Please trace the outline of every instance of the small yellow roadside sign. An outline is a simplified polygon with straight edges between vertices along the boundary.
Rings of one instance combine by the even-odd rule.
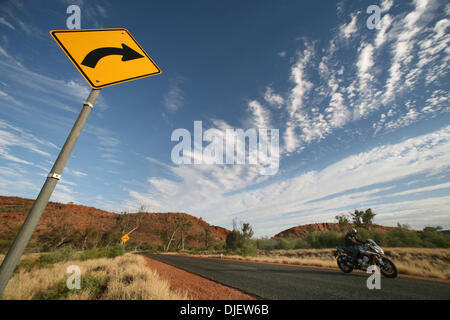
[[[147,54],[128,31],[122,28],[115,29],[89,29],[67,30],[54,30],[49,32],[55,40],[74,64],[92,88],[99,89],[104,87],[161,73],[160,69]]]
[[[127,235],[129,234],[125,234],[121,239],[123,243],[125,243],[131,238]]]

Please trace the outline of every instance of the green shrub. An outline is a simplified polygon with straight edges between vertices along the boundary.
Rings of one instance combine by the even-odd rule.
[[[383,246],[381,247],[387,246],[388,242],[387,241],[387,233],[382,231],[373,231],[372,233],[371,231],[369,238],[375,241],[378,245]]]
[[[358,238],[363,241],[370,239],[374,240],[378,244],[383,247],[419,247],[442,248],[450,248],[450,235],[439,231],[440,229],[428,227],[421,231],[409,230],[409,226],[400,224],[396,227],[389,231],[382,231],[380,230],[370,231],[363,227],[357,228],[358,232]],[[256,247],[260,250],[269,250],[280,249],[284,250],[316,248],[332,248],[345,245],[344,238],[345,233],[332,231],[320,232],[314,231],[311,227],[309,233],[306,237],[292,238],[288,238],[274,239],[265,237],[256,240]]]
[[[61,261],[67,261],[73,259],[76,255],[76,251],[74,247],[70,246],[64,246],[57,250],[56,253],[61,256],[60,257]]]
[[[334,231],[330,231],[326,232],[323,232],[319,234],[319,243],[321,248],[333,248],[337,246],[341,246],[344,245],[344,240],[342,235]]]
[[[214,244],[214,250],[224,250],[226,247],[226,243],[225,241],[221,241]]]
[[[305,249],[309,247],[308,242],[303,238],[297,238],[295,241],[295,249]]]
[[[59,254],[55,252],[53,253],[49,253],[41,254],[37,260],[39,264],[40,267],[46,267],[54,264],[58,262],[63,261],[62,255]]]
[[[38,259],[26,258],[25,258],[21,260],[16,271],[19,270],[24,270],[27,272],[28,272],[32,269],[37,265],[38,265]]]
[[[310,248],[320,248],[319,232],[313,231],[314,232],[310,232],[305,239],[309,245]]]
[[[32,299],[35,300],[58,300],[67,299],[68,295],[71,290],[68,289],[66,284],[67,278],[57,281],[56,285],[49,289],[50,290],[41,291],[34,295]]]
[[[245,239],[243,235],[238,231],[237,230],[233,230],[227,235],[226,240],[226,247],[227,249],[236,250],[244,245],[244,241]]]
[[[255,244],[249,242],[249,243],[244,244],[241,248],[238,249],[238,254],[245,257],[246,256],[256,256],[257,252],[257,248],[256,248]]]
[[[443,233],[435,231],[423,231],[420,236],[423,242],[423,246],[425,247],[438,248],[449,248],[450,246],[450,235],[447,235]]]
[[[80,253],[79,258],[82,261],[93,259],[96,259],[106,257],[106,247],[104,248],[96,248],[83,251]]]
[[[67,299],[70,293],[80,293],[87,290],[91,299],[98,299],[101,295],[107,288],[107,278],[99,276],[95,276],[87,274],[81,278],[81,282],[80,289],[75,289],[71,290],[67,288],[67,277],[57,282],[55,286],[54,286],[48,290],[37,293],[32,299],[39,300],[60,300]]]
[[[367,229],[361,227],[357,227],[359,228],[356,228],[358,232],[357,234],[357,238],[361,240],[361,241],[365,241],[371,238],[370,233]]]
[[[199,247],[194,246],[194,247],[189,248],[190,252],[194,254],[196,254],[200,252],[201,251]]]
[[[12,240],[7,240],[1,239],[0,242],[0,254],[6,254],[8,250],[12,243]]]
[[[100,276],[96,276],[90,275],[88,274],[81,278],[81,290],[88,290],[90,298],[96,299],[100,297],[102,293],[106,290],[107,286],[107,278]]]
[[[115,245],[117,246],[108,247],[106,251],[106,256],[109,258],[114,258],[118,256],[120,256],[126,253],[126,249],[125,248],[123,245]]]
[[[273,250],[277,248],[278,246],[278,241],[275,239],[270,239],[266,237],[265,238],[257,239],[256,241],[256,245],[258,249],[263,250]]]
[[[277,249],[286,250],[290,250],[295,248],[295,246],[296,240],[291,238],[282,238],[278,240]]]
[[[417,232],[409,229],[407,225],[402,225],[398,224],[398,226],[387,233],[387,242],[389,247],[423,247],[422,242]]]
[[[142,244],[137,248],[140,250],[144,251],[155,252],[156,250],[154,246],[147,244]]]

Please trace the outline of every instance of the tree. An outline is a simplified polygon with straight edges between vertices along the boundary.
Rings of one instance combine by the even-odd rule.
[[[211,238],[211,236],[212,232],[209,227],[206,227],[204,231],[205,231],[205,247],[207,250],[210,244]]]
[[[351,213],[352,219],[352,221],[356,227],[363,227],[367,229],[370,227],[373,222],[374,216],[375,218],[375,213],[372,212],[371,208],[369,208],[364,211],[360,211],[355,209],[354,213]]]
[[[179,229],[180,226],[178,222],[178,218],[176,216],[176,218],[171,221],[173,222],[169,225],[169,229],[171,230],[165,230],[165,234],[164,232],[163,235],[166,239],[166,243],[164,247],[164,251],[168,252],[170,248],[171,244],[174,239],[175,235]],[[170,237],[169,235],[170,233]]]
[[[133,214],[128,213],[124,212],[119,215],[116,216],[117,221],[119,225],[121,236],[127,234],[129,235],[135,231],[138,230],[142,222],[142,221],[146,215],[146,212],[144,212],[145,208],[142,204],[137,213]]]
[[[250,239],[253,235],[254,233],[252,228],[250,224],[248,223],[243,223],[242,226],[241,231],[242,229],[242,234],[245,239]]]
[[[355,210],[351,215],[353,224],[357,227],[362,227],[363,225],[362,221],[362,217],[364,213],[364,211],[360,211],[356,209]]]
[[[226,242],[226,247],[229,249],[235,250],[244,246],[254,234],[253,230],[250,224],[248,223],[242,223],[240,224],[240,228],[238,228],[238,224],[236,220],[234,218],[233,221],[233,230],[227,235]]]
[[[443,228],[442,226],[438,226],[434,227],[430,226],[427,226],[423,228],[423,232],[437,232],[442,230]]]
[[[55,227],[51,230],[44,233],[38,236],[39,242],[49,249],[54,250],[63,245],[70,242],[72,234],[70,231],[73,230],[72,226],[66,223]]]
[[[349,225],[350,225],[350,220],[348,216],[344,214],[339,215],[335,216],[336,221],[337,220],[341,231],[343,231],[347,230]]]
[[[227,249],[236,250],[244,245],[244,240],[245,240],[242,234],[237,230],[233,230],[227,235],[226,240],[226,245]]]
[[[183,216],[178,216],[172,217],[168,216],[167,221],[166,228],[158,232],[159,236],[163,242],[164,251],[168,252],[175,239],[175,245],[176,246],[177,242],[179,247],[181,246],[183,250],[184,248],[185,240],[189,234],[189,229],[193,226],[193,222],[186,216],[182,215]],[[179,231],[180,233],[180,237],[178,242],[176,240],[176,236]]]
[[[367,230],[373,224],[373,220],[376,214],[372,212],[371,208],[368,208],[364,213],[362,216],[362,221],[363,225]]]
[[[182,250],[184,250],[185,246],[185,240],[188,235],[189,231],[192,227],[193,226],[193,222],[186,216],[183,216],[178,219],[178,221],[180,232],[180,242]]]
[[[117,243],[119,242],[122,235],[122,234],[118,226],[114,226],[103,233],[101,238],[101,242],[102,246],[104,246],[108,247],[113,243]]]
[[[79,236],[83,237],[82,238],[82,249],[84,250],[88,248],[90,249],[95,248],[97,247],[102,237],[102,233],[91,226],[88,226],[82,233],[81,231]]]

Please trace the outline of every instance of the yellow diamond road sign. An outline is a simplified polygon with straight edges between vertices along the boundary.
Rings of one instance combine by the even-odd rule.
[[[136,41],[127,30],[122,29],[104,29],[54,30],[49,32],[64,51],[93,89],[99,89],[103,87],[162,73],[159,68]]]
[[[122,243],[123,241],[124,243],[128,241],[130,238],[126,233],[123,237],[122,235],[121,241],[122,239]]]

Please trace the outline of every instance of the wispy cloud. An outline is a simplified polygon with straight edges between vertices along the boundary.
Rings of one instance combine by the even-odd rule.
[[[341,25],[339,29],[340,34],[343,38],[347,39],[357,32],[357,15],[356,13],[351,15],[351,21],[346,24]]]
[[[20,158],[12,153],[12,148],[21,148],[33,153],[35,153],[46,157],[50,157],[50,153],[44,149],[53,148],[57,148],[53,143],[37,138],[31,134],[26,132],[21,129],[0,120],[0,157],[10,161],[16,162],[29,165],[35,165],[31,162]]]
[[[272,106],[273,106],[279,109],[280,108],[284,105],[285,102],[283,97],[273,91],[272,87],[268,86],[264,95],[264,100]]]
[[[310,171],[288,178],[261,184],[257,172],[248,171],[247,167],[187,166],[169,168],[178,179],[152,178],[148,179],[150,187],[146,193],[129,190],[130,200],[124,203],[125,207],[136,207],[136,201],[147,204],[156,210],[181,210],[205,217],[215,224],[228,224],[234,213],[240,213],[239,218],[252,222],[261,235],[294,225],[316,221],[331,221],[336,213],[370,205],[378,214],[377,221],[393,225],[400,219],[416,218],[422,214],[426,216],[427,206],[417,207],[413,210],[408,209],[409,203],[402,207],[403,199],[395,200],[395,196],[401,196],[402,192],[393,196],[388,205],[382,193],[387,192],[402,179],[411,178],[421,174],[436,175],[449,172],[450,162],[450,127],[445,127],[433,133],[413,138],[394,144],[386,145],[346,157],[318,171]],[[433,200],[433,206],[445,211],[447,200],[438,197]],[[447,187],[447,183],[436,186],[430,186],[415,191],[419,192]],[[403,217],[391,216],[392,208],[401,208]],[[252,185],[250,190],[241,190]]]
[[[357,121],[364,121],[381,110],[379,122],[368,125],[373,128],[375,134],[383,130],[391,130],[406,126],[442,112],[447,112],[448,90],[440,79],[444,79],[448,72],[449,55],[448,48],[450,36],[447,32],[450,22],[447,18],[436,21],[429,27],[440,7],[439,2],[432,0],[413,1],[412,11],[392,15],[387,13],[393,6],[393,1],[385,0],[381,5],[383,14],[380,30],[367,30],[363,19],[358,19],[360,12],[351,13],[340,26],[328,46],[319,52],[316,48],[321,44],[317,41],[303,40],[304,49],[299,51],[290,71],[289,79],[292,87],[287,95],[275,95],[268,86],[264,99],[271,105],[283,106],[278,114],[280,119],[285,119],[282,145],[283,155],[302,151],[308,144],[325,139],[337,130]],[[420,80],[430,87],[430,95],[416,95],[414,91]],[[410,105],[400,106],[396,103],[407,97]],[[342,63],[342,56],[348,57],[354,64]]]
[[[64,171],[69,174],[78,178],[84,177],[88,176],[88,174],[79,170],[77,170],[69,168],[65,168]]]
[[[2,24],[8,27],[13,30],[15,30],[15,27],[10,23],[3,17],[0,17],[0,24]]]
[[[164,96],[164,104],[166,108],[168,111],[173,113],[179,110],[182,106],[184,102],[184,98],[181,86],[184,81],[182,77],[178,77],[174,79],[173,79],[170,84],[167,92]]]

